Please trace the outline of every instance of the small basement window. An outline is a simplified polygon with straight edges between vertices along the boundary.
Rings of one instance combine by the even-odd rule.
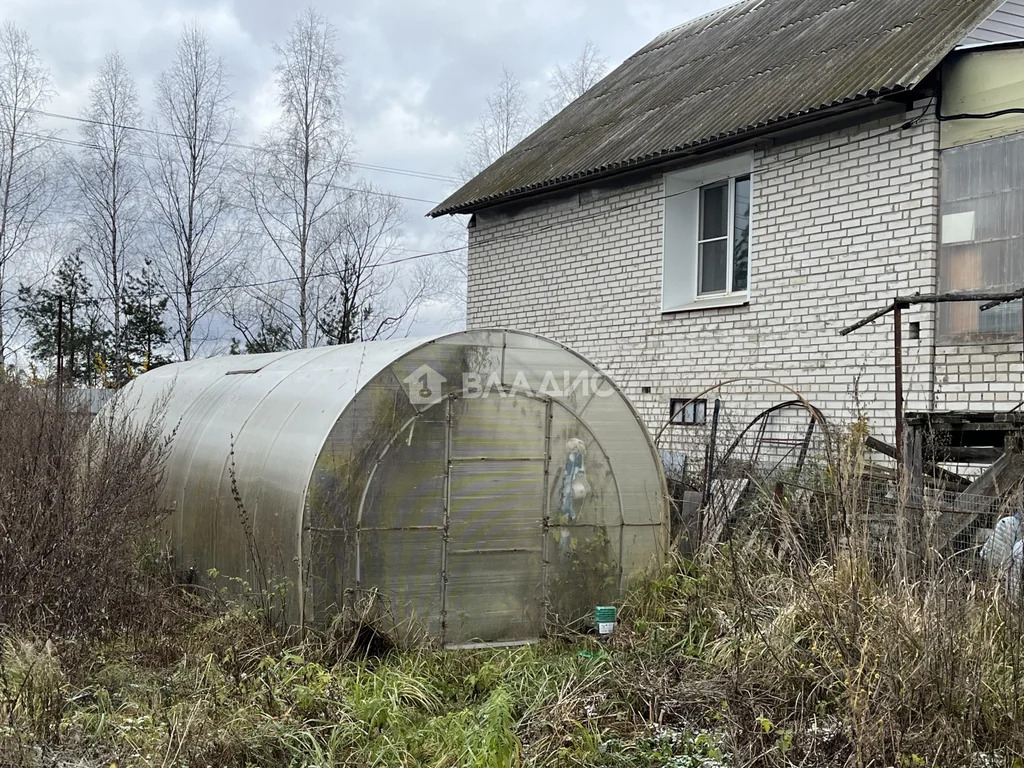
[[[672,424],[689,425],[702,425],[706,423],[707,403],[706,399],[693,399],[673,398],[670,402],[670,420]]]

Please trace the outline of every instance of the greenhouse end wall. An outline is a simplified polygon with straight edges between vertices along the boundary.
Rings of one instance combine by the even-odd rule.
[[[435,640],[449,646],[534,640],[552,625],[580,620],[598,604],[615,602],[632,578],[661,563],[667,547],[667,506],[660,462],[645,428],[615,385],[577,354],[540,336],[503,330],[481,330],[426,339],[349,345],[260,356],[223,358],[165,367],[140,377],[120,397],[141,415],[164,400],[165,423],[177,426],[165,483],[165,498],[174,508],[170,538],[183,566],[251,580],[260,560],[271,578],[285,581],[292,621],[325,623],[347,606],[368,610],[402,640]]]

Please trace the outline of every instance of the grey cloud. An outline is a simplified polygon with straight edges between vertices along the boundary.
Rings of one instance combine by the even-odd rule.
[[[548,73],[558,64],[572,60],[588,38],[595,42],[613,66],[662,31],[721,4],[722,0],[560,0],[372,0],[368,2],[322,3],[318,6],[336,24],[347,73],[347,122],[356,142],[359,161],[453,175],[463,152],[462,141],[475,122],[506,64],[514,69],[538,104],[544,95]],[[106,51],[119,48],[138,78],[144,108],[151,107],[153,81],[170,60],[181,25],[193,19],[205,26],[217,50],[226,59],[236,97],[242,140],[255,140],[255,127],[269,119],[275,106],[270,82],[275,61],[271,43],[283,40],[300,6],[267,0],[4,0],[5,16],[26,28],[53,73],[59,95],[52,108],[76,114],[86,100],[88,83]],[[374,182],[402,195],[440,201],[453,188],[453,184],[365,171]],[[440,226],[421,218],[430,205],[408,202],[408,248],[442,248]],[[74,124],[60,123],[68,136],[78,133]]]

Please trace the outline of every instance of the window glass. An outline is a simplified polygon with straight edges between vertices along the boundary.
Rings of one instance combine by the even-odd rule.
[[[671,422],[675,424],[694,425],[701,425],[706,423],[707,403],[706,399],[691,400],[679,398],[673,398],[670,402],[670,410]]]
[[[702,294],[720,292],[724,292],[727,287],[728,242],[725,238],[699,244],[698,258],[698,291]]]
[[[699,239],[704,240],[727,237],[728,231],[729,202],[728,198],[729,184],[727,182],[705,187],[701,189],[701,226]]]
[[[749,252],[750,225],[751,183],[750,176],[738,178],[735,183],[734,203],[733,242],[733,264],[732,291],[742,291],[747,289]]]
[[[1024,165],[1024,133],[944,150],[942,154],[942,218],[939,266],[941,291],[976,290],[1009,291],[1018,289],[1024,277]],[[982,311],[983,302],[944,303],[939,305],[938,337],[941,343],[979,343],[1004,340],[1011,341],[1021,339],[1021,307],[1018,301]]]

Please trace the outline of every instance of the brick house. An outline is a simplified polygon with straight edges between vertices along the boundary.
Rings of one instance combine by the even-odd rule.
[[[867,414],[874,434],[892,440],[894,367],[892,318],[843,337],[837,332],[900,296],[974,289],[1018,289],[1024,280],[1024,22],[1024,0],[745,0],[663,33],[432,211],[432,215],[469,214],[467,326],[504,326],[538,332],[576,348],[615,377],[654,432],[667,422],[672,408],[718,382],[743,377],[720,395],[734,411],[755,412],[789,396],[781,384],[800,391],[830,417],[841,421],[857,410]],[[982,302],[914,305],[902,312],[905,407],[910,410],[1010,410],[1024,398],[1020,301],[982,311]]]

